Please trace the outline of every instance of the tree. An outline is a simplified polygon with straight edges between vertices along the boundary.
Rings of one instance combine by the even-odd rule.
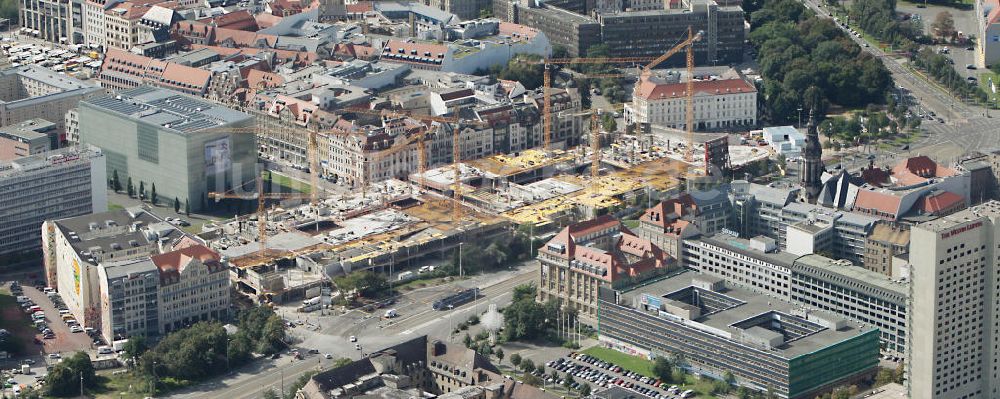
[[[531,282],[526,284],[522,284],[515,287],[513,293],[513,302],[518,302],[524,300],[533,300],[537,295],[537,289]]]
[[[554,309],[546,309],[544,305],[538,303],[533,300],[522,299],[511,304],[503,310],[504,320],[504,329],[503,333],[506,338],[511,341],[524,339],[528,340],[536,338],[540,336],[546,331],[548,324],[547,320],[554,320]]]
[[[892,369],[881,368],[878,373],[876,377],[876,385],[882,385],[890,383],[894,381],[895,375]]]
[[[112,183],[112,188],[116,193],[121,191],[122,187],[117,170],[113,170]]]
[[[935,19],[931,26],[933,34],[937,37],[944,40],[949,40],[953,38],[955,34],[955,23],[953,15],[948,11],[942,11],[936,15]]]
[[[580,387],[579,392],[580,396],[583,397],[589,396],[591,392],[591,388],[590,385],[585,383]]]
[[[129,197],[133,197],[135,195],[135,191],[133,183],[131,177],[129,177],[127,181],[127,192]]]
[[[575,381],[574,380],[573,376],[570,374],[566,374],[566,378],[563,382],[563,386],[568,390],[572,388],[571,387]]]
[[[180,207],[180,202],[178,198],[176,196],[174,199],[174,207],[175,213],[179,213]]]
[[[122,348],[128,358],[137,359],[148,350],[148,345],[144,336],[139,335],[128,338],[128,340]]]
[[[184,211],[186,216],[189,217],[190,217],[190,205],[188,199],[185,199],[184,206]]]
[[[473,341],[471,337],[468,333],[466,333],[463,339],[463,342],[466,347],[467,348],[471,348]]]
[[[337,286],[346,291],[357,291],[358,295],[368,298],[376,297],[387,292],[389,287],[388,281],[385,275],[366,270],[364,271],[356,271],[344,276],[339,276],[334,279]]]
[[[667,382],[673,381],[672,376],[673,370],[673,366],[669,360],[664,356],[658,356],[654,364],[652,371],[655,376],[662,381]]]
[[[569,58],[569,53],[566,47],[559,44],[557,44],[552,46],[552,57],[557,59],[562,58]]]
[[[90,356],[83,352],[77,352],[72,356],[67,358],[53,367],[46,377],[46,395],[63,397],[83,395],[80,391],[80,380],[82,377],[84,389],[95,386],[95,371],[91,362]]]
[[[497,348],[494,352],[495,355],[498,359],[498,363],[502,364],[503,359],[505,355],[502,349],[503,348],[498,347]]]
[[[510,356],[511,363],[515,368],[519,366],[522,360],[521,356],[516,353]]]
[[[151,189],[150,200],[153,205],[157,205],[158,200],[156,188],[155,183],[151,183]]]
[[[612,114],[606,113],[602,117],[602,126],[603,130],[609,133],[613,133],[617,131],[617,123],[615,119]]]
[[[287,399],[293,399],[296,397],[296,393],[306,385],[315,374],[317,374],[317,371],[308,371],[297,378],[295,382],[289,387],[289,390],[285,393],[284,398]]]
[[[523,359],[520,366],[522,370],[526,373],[530,374],[536,370],[534,362],[530,359]]]
[[[227,347],[228,366],[230,368],[245,364],[252,360],[252,355],[253,345],[251,341],[242,330],[229,340]]]
[[[542,58],[536,55],[519,54],[509,61],[505,68],[500,71],[497,75],[498,79],[518,81],[528,90],[533,90],[543,85],[543,65],[537,62]]]
[[[140,200],[144,199],[145,197],[145,191],[144,182],[140,181],[139,189],[138,192],[138,196]]]
[[[266,390],[265,390],[262,395],[262,399],[281,399],[279,395],[274,391],[275,390],[270,388]]]

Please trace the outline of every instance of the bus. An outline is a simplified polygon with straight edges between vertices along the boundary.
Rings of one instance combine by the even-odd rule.
[[[434,302],[432,306],[433,310],[449,310],[461,305],[475,300],[479,294],[479,288],[472,288],[460,291],[454,294],[449,295]]]

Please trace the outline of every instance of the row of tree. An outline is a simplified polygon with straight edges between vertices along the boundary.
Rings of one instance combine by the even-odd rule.
[[[887,89],[892,86],[892,78],[882,63],[861,49],[836,26],[832,20],[819,18],[795,0],[775,0],[766,2],[750,15],[751,25],[750,41],[757,50],[761,73],[764,79],[760,97],[768,120],[774,123],[789,123],[802,117],[802,113],[814,108],[823,116],[830,102],[847,107],[863,107],[868,104],[881,102]]]
[[[157,205],[159,198],[156,189],[155,183],[151,184],[150,191],[147,192],[145,188],[144,182],[140,181],[138,189],[136,189],[132,181],[131,177],[128,177],[127,184],[123,187],[122,183],[119,178],[117,170],[114,170],[112,177],[108,182],[109,188],[117,193],[121,191],[123,188],[127,190],[129,197],[137,197],[141,200],[144,200],[148,198],[153,205]]]
[[[943,85],[956,96],[984,103],[988,97],[985,91],[981,89],[978,85],[971,83],[960,75],[955,69],[950,59],[943,55],[936,53],[931,47],[926,47],[917,52],[913,59],[913,63],[916,67],[926,71],[928,75]]]
[[[123,350],[130,362],[137,365],[135,371],[145,379],[159,380],[169,378],[180,381],[197,381],[219,374],[252,361],[254,352],[265,355],[276,353],[285,347],[285,326],[283,321],[270,307],[254,307],[239,314],[238,331],[230,336],[220,323],[214,321],[197,323],[189,327],[170,333],[154,346],[149,348],[144,337],[139,336],[130,338]]]
[[[865,32],[881,42],[890,44],[905,51],[912,52],[917,50],[920,42],[927,41],[923,36],[923,25],[919,19],[908,19],[904,20],[897,18],[895,0],[854,0],[848,12],[849,20],[855,22]]]

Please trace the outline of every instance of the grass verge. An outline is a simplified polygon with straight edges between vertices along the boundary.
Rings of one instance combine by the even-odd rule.
[[[617,365],[625,369],[650,377],[655,378],[653,371],[653,362],[639,357],[626,354],[612,349],[596,346],[580,351],[583,353],[613,364]]]
[[[274,171],[267,172],[262,172],[263,179],[266,179],[269,172],[271,176],[271,192],[292,193],[302,193],[307,194],[311,192],[312,188],[310,184],[308,183]]]

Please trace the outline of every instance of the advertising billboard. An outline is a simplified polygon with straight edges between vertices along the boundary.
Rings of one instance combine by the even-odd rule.
[[[213,175],[223,173],[230,170],[232,161],[231,159],[230,144],[230,137],[224,137],[210,141],[205,143],[205,169],[206,175]]]

